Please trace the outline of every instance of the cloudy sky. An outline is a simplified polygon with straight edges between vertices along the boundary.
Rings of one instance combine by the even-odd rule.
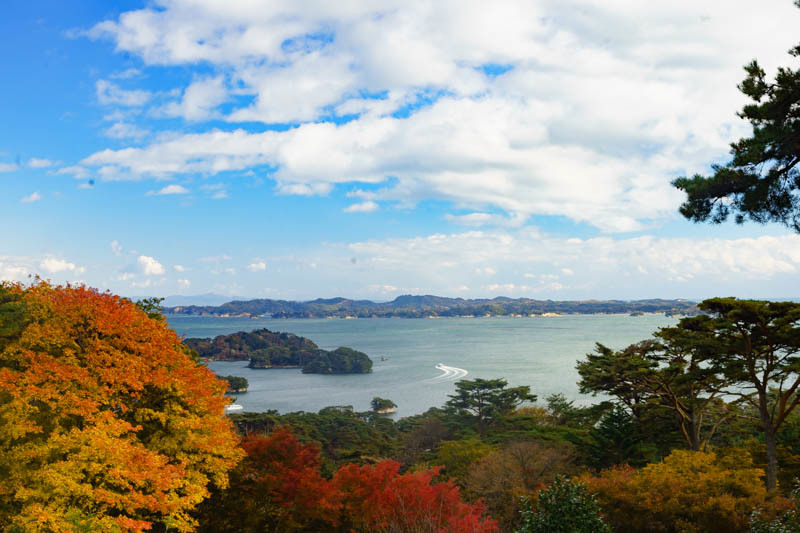
[[[750,130],[734,113],[745,103],[735,86],[743,77],[742,65],[757,57],[770,73],[779,65],[798,65],[785,52],[800,40],[800,11],[788,0],[743,1],[535,0],[489,2],[166,0],[143,2],[27,2],[12,0],[0,24],[4,53],[0,63],[0,185],[0,279],[24,280],[33,273],[55,281],[80,282],[126,295],[214,294],[299,299],[338,296],[390,299],[405,292],[474,297],[503,295],[554,299],[736,296],[799,297],[800,237],[778,225],[693,225],[676,214],[682,195],[669,181],[728,160],[728,144]]]

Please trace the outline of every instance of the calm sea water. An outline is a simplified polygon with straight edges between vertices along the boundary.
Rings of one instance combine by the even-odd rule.
[[[368,410],[371,399],[376,396],[393,400],[398,405],[396,417],[422,413],[432,406],[443,406],[458,379],[505,378],[511,386],[529,385],[542,404],[547,395],[560,392],[582,405],[598,400],[578,393],[575,364],[599,342],[618,349],[648,337],[658,328],[675,324],[676,319],[654,314],[635,317],[616,315],[580,315],[528,318],[371,319],[314,319],[278,320],[184,316],[169,316],[168,321],[177,332],[188,337],[207,337],[262,328],[308,337],[325,350],[346,346],[368,353],[374,363],[372,374],[334,375],[302,374],[299,369],[247,369],[247,361],[210,363],[209,368],[221,375],[234,375],[248,378],[250,391],[237,395],[237,402],[247,411],[316,411],[330,405],[351,405],[358,410]]]

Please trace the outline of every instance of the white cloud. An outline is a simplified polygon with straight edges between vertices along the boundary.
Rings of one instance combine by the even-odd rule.
[[[138,259],[138,262],[141,272],[146,275],[162,275],[166,272],[162,264],[158,262],[155,258],[148,256],[141,255]]]
[[[149,191],[146,195],[178,195],[187,194],[191,191],[180,185],[173,184],[164,187],[157,191]]]
[[[379,205],[375,202],[370,200],[364,202],[353,204],[349,206],[344,209],[345,212],[373,212],[379,210]]]
[[[108,76],[113,79],[128,79],[136,77],[141,74],[141,70],[134,68],[129,68],[119,72]]]
[[[135,139],[137,140],[147,136],[150,132],[135,125],[123,122],[117,122],[105,129],[103,133],[108,137],[116,139]]]
[[[384,296],[395,294],[401,292],[406,293],[410,293],[419,292],[412,290],[400,289],[394,285],[382,284],[375,284],[367,286],[367,290],[371,293],[378,294]]]
[[[18,169],[19,168],[17,164],[13,163],[6,163],[0,162],[0,173],[6,172],[10,172]]]
[[[190,287],[191,286],[191,282],[189,280],[185,279],[179,279],[177,280],[178,286],[182,289],[186,289]]]
[[[253,272],[263,271],[266,270],[266,263],[262,261],[258,261],[253,263],[252,263],[247,266],[247,269]]]
[[[721,239],[658,238],[650,235],[619,239],[607,237],[579,239],[550,236],[529,228],[512,232],[478,231],[403,239],[399,238],[352,243],[341,253],[339,261],[349,256],[358,258],[362,276],[390,277],[397,283],[413,282],[421,285],[424,291],[436,293],[454,285],[483,286],[490,294],[472,291],[473,295],[487,296],[499,292],[555,295],[567,291],[572,298],[603,297],[619,298],[681,294],[692,297],[709,296],[720,291],[734,290],[740,295],[744,286],[752,297],[763,297],[800,273],[800,235],[765,236],[757,238]],[[494,273],[498,280],[489,285],[481,285],[487,273]],[[569,283],[559,278],[569,276]]]
[[[28,166],[32,168],[47,168],[52,166],[56,164],[56,163],[48,159],[40,158],[32,158],[28,160]]]
[[[727,157],[728,143],[748,130],[734,114],[744,101],[735,86],[743,77],[741,66],[756,56],[770,71],[789,60],[785,51],[795,43],[800,14],[789,1],[731,6],[721,0],[700,3],[683,0],[656,5],[629,0],[600,3],[590,0],[481,2],[477,1],[329,3],[236,3],[208,0],[175,0],[121,14],[90,29],[90,38],[111,40],[119,51],[139,56],[146,65],[185,66],[204,64],[204,74],[178,90],[175,101],[150,110],[193,120],[217,118],[231,122],[300,123],[297,127],[253,133],[241,130],[166,135],[141,148],[97,151],[82,162],[108,177],[159,178],[191,173],[210,175],[268,165],[275,167],[276,190],[281,194],[324,195],[342,183],[384,184],[351,210],[388,201],[407,207],[426,200],[448,201],[463,214],[447,217],[451,222],[471,226],[519,227],[531,215],[563,216],[611,232],[641,231],[653,222],[674,216],[682,195],[668,184],[677,176],[705,170],[708,163]],[[136,107],[146,104],[153,95],[144,91],[127,91],[102,79],[97,86],[99,101]],[[330,116],[353,113],[349,122],[335,126]],[[747,33],[729,30],[747,26]]]
[[[530,287],[524,286],[519,287],[512,283],[507,283],[505,284],[493,284],[487,285],[487,289],[488,289],[490,293],[495,294],[512,293],[518,291],[528,291]]]
[[[49,273],[57,273],[66,271],[78,273],[82,273],[85,271],[85,267],[78,267],[73,263],[65,260],[49,257],[42,260],[39,264],[39,268]]]
[[[77,165],[59,168],[55,173],[58,175],[63,175],[67,174],[72,175],[76,179],[85,179],[89,177],[89,172],[87,168]]]
[[[215,109],[228,99],[228,93],[225,87],[224,79],[220,76],[215,78],[208,78],[195,81],[186,88],[179,102],[170,102],[160,109],[159,113],[169,117],[181,117],[189,121],[207,120],[219,116]]]
[[[123,251],[123,248],[117,240],[113,240],[110,244],[111,249],[113,254],[116,256],[121,256]]]
[[[21,198],[20,202],[23,203],[31,203],[36,202],[42,199],[42,197],[38,192],[34,192],[29,195],[22,198]]]
[[[175,266],[174,264],[174,269],[178,272],[184,272],[188,270],[187,268],[181,265],[177,264]]]
[[[30,274],[27,268],[23,266],[0,262],[0,281],[21,281]]]
[[[98,101],[101,105],[119,105],[129,107],[138,107],[147,103],[150,99],[152,95],[147,91],[143,90],[126,90],[111,82],[101,79],[96,82],[96,93]]]

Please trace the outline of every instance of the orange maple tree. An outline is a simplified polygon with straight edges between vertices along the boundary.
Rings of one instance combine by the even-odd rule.
[[[190,513],[208,494],[208,486],[226,486],[228,472],[242,456],[237,438],[224,414],[226,385],[191,357],[176,334],[162,321],[152,319],[128,300],[85,287],[55,286],[39,280],[32,285],[0,284],[0,447],[0,528],[5,530],[138,532],[153,529],[192,531],[197,524]]]

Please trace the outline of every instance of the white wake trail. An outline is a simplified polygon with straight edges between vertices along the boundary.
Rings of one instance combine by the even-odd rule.
[[[440,375],[422,382],[427,383],[437,383],[453,381],[462,378],[468,374],[467,370],[455,367],[451,367],[442,364],[438,364],[434,367],[444,372]]]

